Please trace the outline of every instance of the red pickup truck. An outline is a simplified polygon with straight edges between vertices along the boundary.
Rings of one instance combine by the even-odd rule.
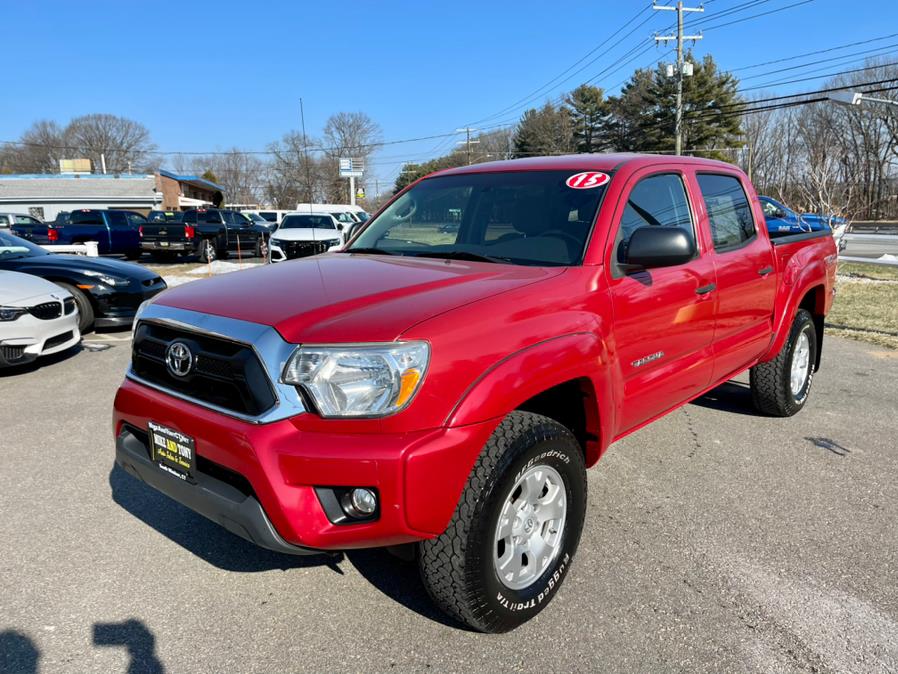
[[[753,399],[760,413],[788,417],[805,406],[822,349],[824,318],[832,303],[837,253],[832,237],[823,231],[770,239],[759,200],[744,173],[727,163],[678,157],[626,155],[579,155],[484,164],[434,173],[395,196],[341,251],[191,283],[164,292],[142,307],[134,331],[132,363],[115,401],[116,461],[123,469],[236,534],[269,549],[297,555],[387,545],[414,549],[425,585],[439,607],[474,629],[496,632],[512,629],[545,608],[569,572],[586,513],[586,473],[611,443],[750,368]]]

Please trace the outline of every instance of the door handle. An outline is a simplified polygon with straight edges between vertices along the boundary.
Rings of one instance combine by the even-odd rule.
[[[716,289],[716,283],[711,283],[704,286],[697,288],[695,292],[699,295],[705,295],[712,292]]]
[[[758,274],[764,277],[768,275],[774,271],[774,269],[772,266],[768,266],[758,270]]]

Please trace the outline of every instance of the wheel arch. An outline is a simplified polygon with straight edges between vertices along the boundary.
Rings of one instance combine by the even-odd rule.
[[[612,414],[609,401],[613,399],[605,365],[608,361],[607,348],[595,333],[585,332],[554,337],[511,354],[483,373],[469,388],[446,420],[449,427],[502,418],[514,410],[533,412],[554,419],[571,430],[583,449],[586,466],[593,465],[610,442],[610,425],[606,423]]]

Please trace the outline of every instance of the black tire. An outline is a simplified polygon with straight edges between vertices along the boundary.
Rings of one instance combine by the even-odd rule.
[[[139,260],[142,256],[142,249],[133,249],[135,250],[130,250],[125,253],[126,260],[134,261]]]
[[[255,257],[259,258],[268,259],[269,246],[268,242],[266,238],[262,236],[260,236],[257,241],[255,251]]]
[[[151,253],[152,259],[157,262],[168,263],[176,261],[178,257],[178,252],[162,251],[155,251]]]
[[[580,539],[586,508],[586,480],[584,460],[580,446],[569,430],[551,419],[531,413],[514,411],[502,421],[484,447],[470,475],[455,512],[444,534],[419,544],[419,569],[427,591],[440,609],[471,628],[484,632],[497,633],[511,630],[532,618],[546,607],[557,591],[569,569]],[[507,587],[499,577],[494,562],[497,526],[502,507],[520,477],[534,466],[548,466],[559,474],[564,485],[567,508],[557,552],[544,571],[528,586],[518,590]]]
[[[70,293],[74,298],[79,314],[79,330],[82,334],[86,332],[93,326],[95,319],[95,314],[93,306],[89,297],[81,290],[73,286],[66,283],[56,283],[61,287]]]
[[[792,416],[801,410],[807,401],[813,380],[816,359],[818,339],[812,316],[806,309],[798,309],[788,337],[781,350],[774,359],[757,365],[750,370],[750,384],[753,402],[757,410],[768,415],[783,417]],[[796,353],[796,347],[802,335],[806,335],[810,350],[807,371],[803,384],[797,393],[793,393],[791,377],[792,364]]]
[[[203,262],[210,263],[215,261],[219,257],[217,248],[216,247],[214,239],[207,238],[202,240],[200,243],[199,254],[199,259]]]

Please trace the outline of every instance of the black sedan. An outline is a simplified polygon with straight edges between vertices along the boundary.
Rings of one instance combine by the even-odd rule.
[[[74,296],[80,315],[80,328],[82,332],[93,327],[130,327],[139,305],[167,287],[163,279],[153,272],[143,267],[113,259],[54,254],[6,231],[0,231],[0,270],[15,271],[35,275],[53,282],[69,291]]]

